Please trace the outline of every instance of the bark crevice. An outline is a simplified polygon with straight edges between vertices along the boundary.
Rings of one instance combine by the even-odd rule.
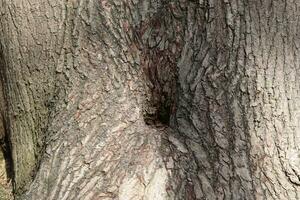
[[[4,67],[5,69],[5,63],[4,56],[2,50],[2,46],[0,43],[0,96],[0,147],[3,154],[5,160],[6,176],[9,179],[13,180],[14,174],[14,169],[13,165],[14,163],[12,157],[11,145],[9,129],[9,122],[7,116],[6,100],[5,95],[6,94],[4,85],[6,84],[5,78],[6,80],[5,72]]]

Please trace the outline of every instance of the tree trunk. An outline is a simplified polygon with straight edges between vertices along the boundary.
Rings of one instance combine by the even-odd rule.
[[[147,200],[160,199],[209,199],[300,199],[300,110],[299,51],[299,12],[300,4],[295,1],[221,0],[202,1],[182,0],[167,1],[163,0],[103,0],[99,1],[53,0],[0,0],[0,63],[5,103],[3,114],[11,155],[15,197],[19,199],[37,200],[42,199],[56,200],[77,199],[83,200],[96,199],[143,199]]]

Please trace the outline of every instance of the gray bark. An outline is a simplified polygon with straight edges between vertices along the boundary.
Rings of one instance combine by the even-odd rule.
[[[35,0],[0,0],[0,16],[1,72],[5,100],[4,119],[13,162],[14,191],[17,198],[34,200],[43,199],[121,199],[162,199],[300,199],[300,113],[299,56],[299,14],[300,3],[296,1],[279,1],[237,0],[233,1],[143,0],[130,1],[124,0],[81,1]]]

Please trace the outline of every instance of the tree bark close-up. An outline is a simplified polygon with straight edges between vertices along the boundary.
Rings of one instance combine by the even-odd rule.
[[[0,0],[0,138],[6,165],[7,176],[11,179],[14,199],[19,200],[213,200],[217,199],[234,200],[300,200],[300,77],[300,9],[300,1],[294,0],[232,0],[62,0]]]

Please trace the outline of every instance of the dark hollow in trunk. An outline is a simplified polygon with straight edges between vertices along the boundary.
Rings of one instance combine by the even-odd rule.
[[[46,199],[53,200],[78,199],[82,200],[97,199],[143,199],[148,200],[181,199],[290,199],[300,199],[300,136],[300,90],[299,16],[300,3],[296,1],[220,0],[201,1],[179,0],[170,1],[160,0],[138,0],[134,1],[120,0],[85,1],[33,0],[0,0],[0,19],[1,69],[4,103],[1,107],[5,121],[7,139],[12,162],[15,199]]]

